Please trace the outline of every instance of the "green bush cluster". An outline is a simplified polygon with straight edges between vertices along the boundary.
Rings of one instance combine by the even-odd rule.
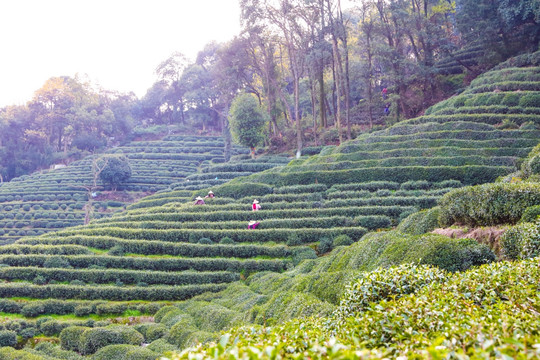
[[[0,254],[32,254],[55,255],[74,255],[91,254],[92,252],[88,249],[86,247],[75,245],[49,246],[51,245],[33,245],[35,246],[15,244],[13,245],[6,245],[0,247]]]
[[[33,285],[21,282],[14,283],[0,284],[0,297],[28,297],[40,299],[47,298],[73,299],[126,301],[127,300],[147,300],[151,301],[168,300],[184,300],[193,296],[209,291],[218,291],[223,289],[227,286],[220,284],[205,284],[182,286],[160,286],[138,287],[98,286],[54,285]]]
[[[103,347],[114,344],[141,345],[144,340],[144,337],[134,329],[128,326],[111,325],[103,328],[92,328],[84,330],[79,336],[78,350],[85,355],[89,355],[94,353]],[[76,335],[80,332],[76,331],[69,334],[72,339],[71,343],[75,342]]]
[[[439,225],[439,207],[434,207],[434,208],[421,211],[410,215],[399,223],[397,230],[401,232],[407,233],[413,235],[419,235],[430,232],[437,228]]]
[[[273,193],[273,188],[269,185],[258,183],[251,183],[247,182],[241,183],[234,183],[230,183],[217,187],[214,191],[217,196],[224,197],[228,197],[238,199],[249,195],[254,196],[261,196]]]
[[[470,239],[452,239],[441,235],[427,234],[415,236],[393,231],[376,233],[369,233],[353,246],[363,249],[363,254],[357,259],[361,270],[372,270],[380,266],[384,267],[406,263],[415,263],[431,265],[450,271],[463,271],[473,266],[485,264],[495,260],[495,255],[487,246]]]
[[[535,223],[523,223],[507,229],[500,239],[501,249],[501,254],[504,259],[513,260],[519,260],[528,259],[540,256],[540,235],[539,228],[540,224],[537,220]]]
[[[540,184],[532,183],[498,183],[494,184],[486,184],[454,190],[444,195],[439,201],[440,208],[439,221],[442,226],[449,226],[455,223],[473,226],[486,226],[502,224],[512,224],[518,222],[525,210],[529,207],[540,203]]]
[[[155,360],[160,354],[148,349],[137,346],[131,345],[119,344],[117,345],[109,345],[104,347],[100,349],[92,356],[92,360]]]
[[[286,359],[307,357],[337,359],[385,359],[389,357],[418,358],[431,357],[444,358],[451,354],[461,357],[494,358],[500,356],[512,358],[537,358],[540,354],[534,345],[539,342],[537,316],[526,307],[516,307],[515,303],[523,303],[527,299],[533,303],[538,299],[537,285],[540,281],[540,272],[536,259],[517,263],[495,263],[462,273],[449,274],[446,281],[439,281],[439,276],[432,274],[435,281],[429,282],[431,275],[427,273],[414,292],[395,297],[377,299],[341,325],[335,318],[315,316],[283,322],[276,326],[247,326],[229,330],[219,341],[201,347],[180,352],[166,358],[172,360],[189,359],[196,356],[223,359],[233,357],[257,359],[266,358],[267,352]],[[410,271],[394,277],[397,285],[406,284],[408,279],[415,281],[413,274],[421,272],[423,268],[410,267]],[[370,283],[383,294],[385,284]],[[334,336],[329,344],[328,333]]]
[[[397,299],[405,295],[415,293],[420,289],[435,282],[440,283],[446,281],[448,276],[445,271],[426,265],[420,265],[405,264],[387,269],[380,268],[370,272],[363,273],[348,286],[346,292],[334,314],[335,317],[342,321],[361,312],[369,309],[372,303],[377,303],[383,300]]]
[[[137,239],[143,240],[150,245],[149,240],[154,240],[162,242],[189,242],[190,236],[198,239],[207,238],[213,241],[217,242],[223,237],[229,237],[238,243],[245,242],[251,243],[278,242],[285,242],[291,233],[296,233],[303,243],[317,242],[319,237],[326,236],[336,236],[340,234],[346,234],[354,238],[359,238],[365,234],[366,229],[358,227],[349,227],[321,229],[320,228],[290,229],[259,229],[255,232],[247,229],[247,223],[246,228],[241,230],[235,229],[214,230],[210,229],[169,229],[165,230],[145,229],[108,228],[100,229],[83,229],[71,232],[64,232],[62,235],[78,234],[90,237],[94,239],[106,236],[111,236],[121,239],[132,239],[130,243]],[[200,246],[209,250],[209,254],[213,250],[220,248],[227,247],[225,245],[205,246],[211,244],[201,244]],[[130,247],[124,248],[127,252],[135,252],[129,250]],[[197,246],[194,244],[185,244],[185,246]],[[228,246],[234,249],[238,246]]]
[[[540,216],[540,205],[535,205],[527,208],[525,210],[520,220],[520,222],[535,222],[537,221],[539,216]]]
[[[70,266],[83,269],[91,267],[110,268],[141,270],[182,271],[186,270],[207,271],[240,271],[244,270],[249,271],[282,271],[286,266],[286,261],[280,259],[240,260],[228,258],[156,258],[134,257],[96,256],[65,256]],[[50,257],[46,255],[29,255],[27,256],[0,256],[0,264],[22,267],[27,266],[33,266],[42,267]],[[291,254],[283,253],[284,257]]]
[[[451,166],[438,166],[428,167],[416,166],[404,167],[400,166],[389,168],[373,168],[333,171],[301,171],[293,173],[287,173],[283,174],[279,173],[263,173],[255,175],[262,182],[273,184],[278,186],[296,184],[308,184],[318,182],[322,182],[328,184],[342,184],[350,182],[351,177],[357,182],[368,182],[383,178],[402,183],[411,180],[426,180],[432,182],[438,182],[450,179],[454,179],[466,184],[476,184],[494,181],[498,177],[506,174],[512,171],[512,168],[503,166],[492,166],[466,165],[457,167]],[[534,142],[527,140],[527,144],[521,146],[531,146]],[[493,146],[504,146],[504,144],[493,144]],[[511,139],[513,143],[518,141]]]
[[[248,258],[259,256],[266,256],[276,258],[282,258],[290,256],[289,251],[285,246],[245,245],[228,245],[216,244],[211,246],[198,244],[165,242],[167,241],[127,240],[108,237],[75,236],[73,237],[67,237],[40,239],[39,243],[58,244],[71,243],[101,249],[109,249],[115,246],[122,246],[126,252],[145,255],[170,255],[192,257],[225,257]],[[358,233],[365,232],[364,229],[357,228],[352,230]],[[222,233],[215,233],[220,238],[226,234]],[[35,240],[25,240],[25,243],[30,243]],[[330,232],[335,230],[330,229]]]
[[[176,285],[201,284],[210,283],[225,283],[238,280],[238,274],[231,272],[222,271],[202,272],[188,271],[171,273],[162,271],[142,272],[135,270],[109,269],[60,269],[54,268],[50,269],[35,267],[4,267],[0,269],[0,279],[11,281],[20,280],[31,281],[38,276],[43,277],[47,282],[52,280],[60,282],[79,280],[84,283],[90,283],[103,284],[112,283],[119,280],[127,284],[135,284],[142,282],[149,284]]]

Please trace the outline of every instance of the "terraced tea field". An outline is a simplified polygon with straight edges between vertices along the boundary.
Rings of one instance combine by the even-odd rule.
[[[340,292],[354,272],[391,263],[388,257],[379,263],[380,251],[395,237],[406,237],[395,232],[373,232],[359,241],[368,231],[391,228],[410,213],[435,206],[441,196],[457,187],[494,181],[515,171],[522,160],[539,141],[540,82],[536,81],[540,56],[522,62],[531,66],[518,66],[515,59],[475,80],[467,91],[431,108],[424,116],[399,123],[385,130],[363,135],[338,147],[324,147],[318,156],[295,160],[284,167],[285,159],[246,161],[233,164],[215,164],[189,176],[189,181],[175,181],[174,191],[158,193],[120,213],[93,221],[89,226],[80,226],[38,236],[28,236],[0,249],[0,291],[2,311],[13,316],[44,314],[65,314],[71,311],[81,315],[77,325],[91,316],[125,314],[127,310],[156,316],[150,326],[160,330],[159,336],[148,336],[145,329],[139,327],[153,355],[192,343],[216,338],[217,332],[239,324],[278,323],[293,316],[329,315],[339,301]],[[203,205],[193,205],[194,196],[205,196],[210,188],[217,194]],[[325,255],[334,247],[359,242],[350,248],[338,247],[332,254],[296,267],[301,261]],[[100,320],[75,331],[88,331],[108,324]],[[259,200],[262,209],[252,212],[253,199]],[[247,229],[250,221],[260,222],[256,229]],[[75,323],[58,322],[56,330]],[[450,239],[438,236],[428,238],[443,242]],[[416,246],[425,246],[424,240],[416,238]],[[234,178],[222,184],[211,181]],[[64,350],[81,350],[63,344]],[[177,302],[195,297],[192,301]]]
[[[0,242],[9,243],[21,237],[39,235],[56,229],[83,224],[85,215],[83,208],[88,199],[87,191],[82,187],[92,184],[92,156],[71,164],[67,167],[43,173],[20,177],[0,186]],[[133,176],[119,188],[135,198],[164,189],[196,172],[200,165],[223,162],[223,141],[217,137],[169,136],[160,141],[136,141],[111,150],[107,154],[125,155],[129,160]],[[119,210],[125,205],[124,201],[100,199],[99,195],[93,203],[95,217],[107,216],[111,212]],[[244,154],[248,151],[239,147],[233,147],[233,154]]]

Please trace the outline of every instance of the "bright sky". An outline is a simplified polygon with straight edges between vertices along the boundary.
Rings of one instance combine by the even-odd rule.
[[[154,71],[158,64],[176,51],[180,51],[192,60],[207,42],[214,40],[221,42],[229,40],[239,33],[239,9],[238,0],[0,0],[0,106],[26,103],[48,78],[55,76],[71,76],[87,74],[92,82],[96,82],[106,89],[124,92],[133,91],[140,98],[157,79]]]

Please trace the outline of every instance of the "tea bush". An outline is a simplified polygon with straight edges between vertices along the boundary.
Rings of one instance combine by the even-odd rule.
[[[439,221],[442,226],[449,226],[455,223],[473,226],[488,226],[508,223],[513,224],[517,223],[527,208],[540,203],[540,184],[532,183],[517,183],[513,184],[497,183],[495,184],[487,184],[454,190],[444,195],[439,201],[440,208]]]
[[[540,256],[540,231],[539,233],[540,222],[536,221],[535,223],[523,223],[510,228],[503,234],[500,240],[502,257],[509,260],[520,260],[532,258]]]
[[[108,345],[117,344],[141,345],[144,340],[144,337],[134,329],[127,326],[112,325],[104,328],[94,328],[85,330],[80,336],[80,350],[82,354],[89,355]]]
[[[13,346],[17,344],[17,333],[13,331],[7,330],[0,330],[0,346]]]
[[[399,223],[397,230],[406,233],[413,235],[419,235],[430,232],[438,227],[439,209],[440,208],[436,207],[431,209],[421,211],[410,215]]]
[[[405,295],[414,293],[426,286],[435,282],[445,282],[448,276],[445,271],[426,265],[419,266],[408,264],[405,264],[387,269],[380,268],[370,272],[363,273],[348,286],[345,294],[334,314],[339,319],[342,321],[363,311],[369,309],[372,303],[377,303],[383,300],[396,299]]]

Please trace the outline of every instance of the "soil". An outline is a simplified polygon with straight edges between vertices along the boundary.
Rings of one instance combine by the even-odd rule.
[[[508,228],[507,226],[499,226],[497,227],[492,227],[470,228],[465,227],[447,228],[442,228],[436,229],[432,232],[434,233],[450,237],[451,238],[470,238],[488,246],[494,252],[497,257],[500,257],[500,238]]]

